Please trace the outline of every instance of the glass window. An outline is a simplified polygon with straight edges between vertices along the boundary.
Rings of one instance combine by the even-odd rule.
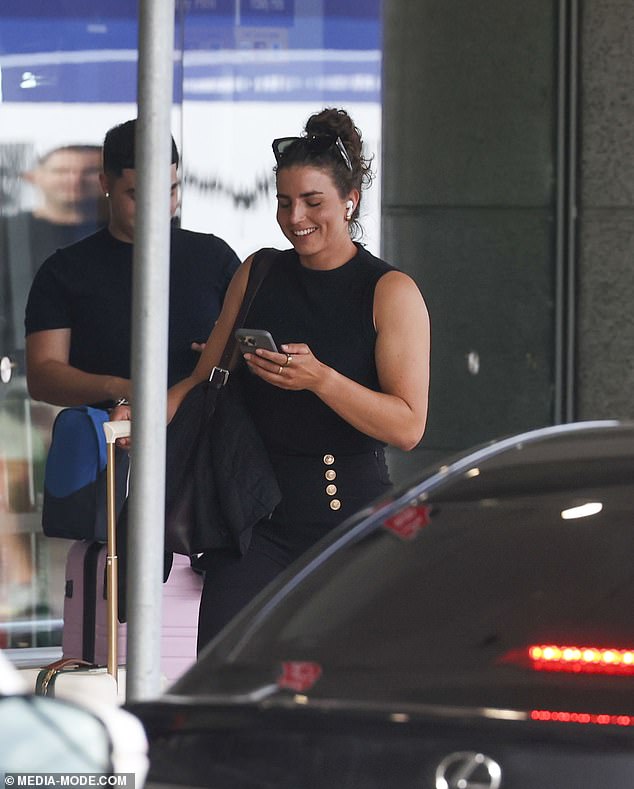
[[[108,128],[135,116],[138,26],[136,0],[3,0],[0,11],[0,294],[0,643],[16,661],[41,663],[60,656],[67,542],[43,537],[41,529],[42,481],[52,422],[59,408],[30,400],[25,382],[23,312],[30,283],[37,268],[55,248],[71,243],[108,221],[97,178],[100,145]],[[272,138],[300,133],[308,116],[326,106],[345,106],[363,132],[368,154],[375,156],[376,180],[366,197],[361,220],[367,234],[363,240],[373,252],[379,253],[381,21],[378,0],[177,0],[173,117],[172,131],[182,153],[180,221],[185,228],[221,235],[243,258],[261,246],[287,246],[275,222]]]

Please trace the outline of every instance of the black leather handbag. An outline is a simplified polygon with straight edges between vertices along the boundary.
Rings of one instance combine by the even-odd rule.
[[[237,354],[234,331],[241,326],[259,286],[275,259],[278,250],[266,249],[258,252],[254,258],[242,304],[218,367],[214,368],[209,380],[196,385],[187,394],[167,428],[165,528],[165,551],[192,556],[220,547],[234,547],[244,554],[248,548],[253,526],[273,511],[282,497],[265,447],[243,402],[238,382],[230,373]]]

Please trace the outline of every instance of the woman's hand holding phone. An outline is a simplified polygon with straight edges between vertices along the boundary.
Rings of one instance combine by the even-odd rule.
[[[265,330],[238,329],[235,335],[250,371],[269,383],[283,389],[292,390],[313,389],[320,372],[328,369],[316,359],[307,345],[303,343],[284,344],[279,351],[271,334]]]
[[[288,364],[289,354],[279,351],[275,342],[270,332],[266,330],[241,328],[234,333],[241,351],[250,370],[271,383],[275,383],[266,376],[275,373],[279,376]]]
[[[271,351],[275,353],[279,353],[277,346],[270,332],[265,330],[240,328],[235,332],[235,336],[240,348],[242,354],[249,353],[254,353],[259,348]]]

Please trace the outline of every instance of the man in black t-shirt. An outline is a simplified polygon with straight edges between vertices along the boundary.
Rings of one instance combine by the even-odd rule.
[[[132,289],[132,246],[134,237],[136,176],[134,160],[135,120],[111,128],[104,140],[101,184],[109,205],[109,226],[88,237],[51,255],[39,269],[30,291],[26,312],[27,383],[32,397],[60,406],[95,404],[107,407],[120,398],[131,398],[130,361]],[[168,386],[188,375],[195,365],[200,344],[205,341],[218,316],[227,286],[240,260],[226,242],[216,236],[172,228],[170,259],[170,306],[168,352]],[[171,214],[173,218],[179,203],[178,151],[172,139],[171,186]],[[157,348],[156,353],[165,353],[165,348]]]

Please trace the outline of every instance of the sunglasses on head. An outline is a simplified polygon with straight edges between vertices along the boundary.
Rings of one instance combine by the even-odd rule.
[[[332,134],[321,133],[319,134],[312,134],[301,137],[287,137],[275,139],[272,144],[273,150],[277,164],[282,162],[286,154],[295,146],[301,146],[306,149],[309,153],[319,154],[329,150],[332,146],[336,147],[347,167],[352,172],[352,164],[343,142],[340,137]]]

